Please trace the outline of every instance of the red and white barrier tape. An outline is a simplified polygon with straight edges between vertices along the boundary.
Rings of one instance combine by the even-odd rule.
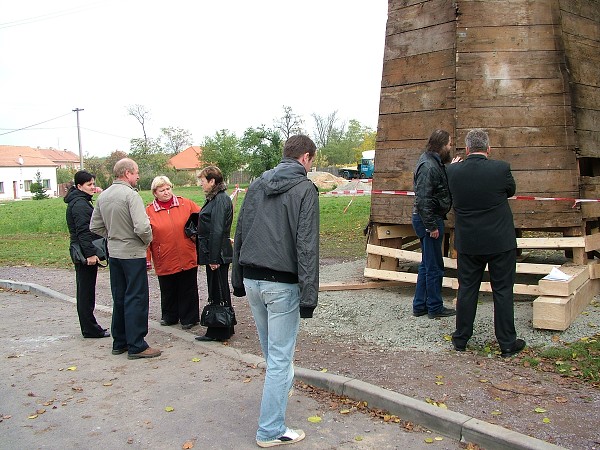
[[[346,196],[378,194],[387,195],[415,196],[414,192],[410,191],[388,190],[365,190],[356,189],[352,190],[337,190],[324,193],[324,195]],[[509,197],[509,199],[522,200],[549,201],[568,201],[573,202],[573,208],[579,203],[590,202],[600,202],[600,199],[582,199],[563,197],[547,197],[525,196],[518,196]]]

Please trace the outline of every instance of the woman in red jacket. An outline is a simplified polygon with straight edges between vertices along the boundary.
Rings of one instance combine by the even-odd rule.
[[[184,227],[191,214],[200,212],[200,207],[191,200],[182,197],[173,195],[171,182],[167,176],[157,176],[152,180],[151,189],[155,199],[146,208],[152,229],[153,239],[148,249],[148,264],[152,260],[155,272],[158,278],[161,294],[161,325],[173,325],[180,322],[183,329],[189,329],[199,323],[199,300],[197,280],[197,272],[198,268],[195,244],[184,232]]]

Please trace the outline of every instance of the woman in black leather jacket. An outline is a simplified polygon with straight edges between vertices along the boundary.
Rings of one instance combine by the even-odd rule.
[[[198,264],[206,266],[208,293],[208,303],[221,303],[227,306],[231,306],[231,297],[228,276],[229,266],[232,261],[233,251],[230,236],[233,213],[232,201],[226,191],[226,186],[223,180],[223,176],[219,168],[214,166],[210,166],[203,169],[198,177],[206,197],[206,200],[199,213],[197,238],[196,242],[197,248]],[[195,337],[200,341],[224,341],[230,338],[234,333],[234,326],[226,328],[207,327],[206,335]]]
[[[86,265],[72,259],[75,267],[76,277],[76,292],[77,310],[82,334],[84,338],[97,338],[110,337],[110,333],[98,324],[94,315],[96,282],[99,259],[96,254],[96,248],[91,242],[102,237],[93,233],[89,229],[90,222],[93,210],[92,198],[96,190],[94,175],[86,171],[78,171],[74,176],[74,183],[63,200],[67,203],[66,220],[70,234],[70,242],[80,246],[82,255],[87,259]]]

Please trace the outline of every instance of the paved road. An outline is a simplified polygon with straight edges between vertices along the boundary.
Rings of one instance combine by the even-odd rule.
[[[188,442],[196,449],[257,449],[254,440],[264,372],[255,363],[260,359],[247,354],[233,359],[223,355],[221,344],[195,342],[191,334],[175,330],[163,331],[152,321],[147,342],[164,350],[162,357],[145,360],[128,360],[127,355],[111,356],[111,339],[83,339],[80,333],[74,304],[63,299],[0,289],[0,449],[34,448],[55,449],[95,448],[116,449],[180,449]],[[288,408],[288,426],[304,429],[308,438],[292,447],[302,449],[459,449],[459,442],[448,438],[429,444],[424,440],[439,434],[420,431],[405,432],[398,424],[383,423],[359,412],[340,414],[340,408],[319,402],[297,388]],[[111,316],[108,312],[96,311],[104,324],[108,324]],[[319,415],[321,423],[309,423],[308,417]]]

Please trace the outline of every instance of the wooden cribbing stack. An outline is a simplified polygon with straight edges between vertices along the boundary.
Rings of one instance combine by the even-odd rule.
[[[411,226],[413,197],[378,193],[384,191],[411,191],[415,164],[433,130],[440,128],[450,132],[458,155],[464,156],[464,137],[471,128],[483,128],[489,133],[493,157],[509,162],[517,185],[517,195],[538,198],[600,199],[600,8],[600,0],[514,0],[510,1],[434,0],[388,0],[388,10],[371,206],[369,248],[365,275],[375,278],[409,281],[414,275],[398,270],[398,259],[406,259],[407,253],[395,254],[395,250],[414,252],[419,246]],[[558,237],[519,239],[518,249],[562,249],[574,265],[585,267],[600,254],[600,202],[576,203],[565,201],[509,200],[519,238],[534,232]],[[565,328],[584,302],[589,302],[598,289],[595,279],[591,277],[567,296],[552,295],[561,299],[574,297],[562,306],[544,300],[548,295],[543,294],[536,307],[534,326]],[[452,257],[453,216],[446,223],[445,250],[448,257]],[[516,291],[538,295],[540,285],[517,285]],[[518,267],[518,273],[525,270],[538,270],[524,263]],[[553,317],[541,322],[545,310]],[[444,284],[454,288],[454,281],[447,279]]]
[[[516,274],[539,275],[539,279],[533,284],[514,284],[514,294],[538,296],[533,303],[533,327],[554,330],[565,330],[596,294],[600,292],[600,264],[595,260],[588,263],[569,263],[564,265],[537,263],[517,262]],[[419,247],[419,242],[411,227],[406,225],[374,226],[368,242],[378,242],[367,245],[367,266],[364,271],[364,277],[416,284],[417,274],[402,269],[403,264],[413,265],[421,261],[421,254],[414,249]],[[574,255],[583,255],[600,248],[600,234],[583,236],[550,238],[517,238],[518,249],[566,249]],[[557,268],[571,277],[568,281],[548,281],[540,278],[550,273],[553,268]],[[444,287],[457,290],[459,283],[457,278],[445,277],[442,282]],[[444,264],[447,269],[456,269],[458,261],[454,258],[444,257]],[[482,282],[481,292],[491,292],[490,282]],[[403,244],[398,248],[394,248],[386,244],[387,239]],[[453,249],[447,249],[447,253],[454,254]]]

